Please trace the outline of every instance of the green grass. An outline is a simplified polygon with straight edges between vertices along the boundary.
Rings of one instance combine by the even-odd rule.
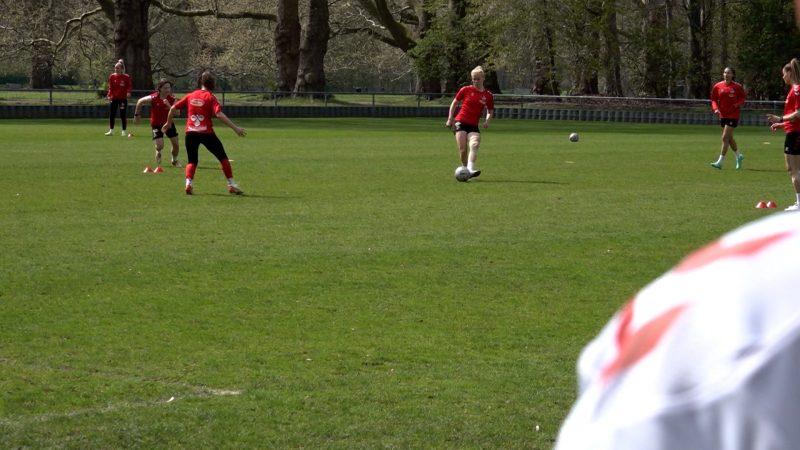
[[[219,131],[246,197],[229,197],[213,156],[202,150],[194,197],[183,195],[183,173],[171,168],[158,175],[140,173],[153,156],[146,126],[135,127],[136,138],[104,137],[104,121],[1,121],[0,210],[0,448],[379,448],[550,448],[575,394],[575,361],[580,349],[628,298],[691,251],[730,229],[768,213],[752,207],[760,199],[774,199],[782,206],[792,199],[780,152],[782,136],[743,126],[735,134],[746,155],[745,170],[714,171],[708,165],[718,150],[719,128],[703,127],[516,121],[496,121],[485,134],[479,161],[485,174],[470,183],[456,183],[451,175],[457,163],[453,139],[438,120],[385,119],[309,120],[242,120],[250,135],[242,140],[220,125]],[[581,131],[580,143],[568,143],[567,133]]]

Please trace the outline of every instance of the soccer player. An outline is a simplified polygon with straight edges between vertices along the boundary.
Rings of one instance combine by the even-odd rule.
[[[127,128],[127,103],[132,91],[132,84],[130,76],[125,73],[125,67],[124,62],[121,58],[114,66],[114,71],[109,77],[107,98],[109,101],[109,129],[104,135],[111,136],[114,130],[117,110],[119,111],[122,127],[121,136],[128,137]]]
[[[740,117],[741,107],[746,101],[746,93],[742,85],[734,81],[735,75],[735,70],[727,66],[723,72],[723,80],[714,85],[711,92],[711,105],[714,112],[719,116],[722,129],[722,141],[720,153],[717,161],[711,163],[711,166],[717,169],[721,169],[723,160],[730,146],[736,156],[736,170],[741,168],[744,155],[739,153],[737,144],[733,136],[734,130],[738,125]]]
[[[800,384],[796,378],[800,370],[800,309],[798,305],[797,268],[800,264],[800,214],[777,214],[740,228],[685,258],[682,262],[641,290],[582,351],[577,366],[581,391],[559,433],[555,450],[670,450],[685,449],[756,450],[800,448]],[[725,283],[707,282],[725,278]],[[730,278],[730,273],[747,275]]]
[[[466,166],[470,173],[470,178],[478,177],[482,172],[474,167],[481,140],[479,124],[483,110],[487,111],[483,125],[484,128],[488,128],[493,115],[494,106],[492,93],[484,87],[485,74],[482,66],[478,66],[471,71],[472,85],[462,87],[456,95],[449,108],[449,114],[445,126],[453,129],[457,144],[462,167]],[[456,116],[454,121],[454,114],[460,102],[461,108]],[[469,144],[469,151],[467,154],[467,144]]]
[[[170,109],[165,123],[161,130],[166,133],[173,124],[173,120],[178,110],[188,109],[185,142],[188,162],[185,168],[185,192],[189,195],[193,194],[193,182],[198,162],[198,152],[200,144],[204,145],[219,161],[228,184],[228,192],[238,195],[244,194],[234,180],[231,166],[223,145],[214,132],[212,119],[214,115],[241,137],[246,136],[246,130],[235,125],[223,112],[221,106],[213,93],[215,86],[215,78],[211,71],[204,71],[199,77],[197,89],[176,102]]]
[[[136,104],[134,119],[134,123],[139,124],[140,112],[143,105],[149,104],[151,108],[150,117],[150,121],[155,149],[156,166],[161,166],[162,156],[162,150],[164,146],[163,137],[165,134],[170,140],[172,148],[171,155],[171,164],[175,167],[181,167],[178,159],[179,149],[178,134],[174,124],[164,133],[162,128],[166,122],[169,111],[172,105],[176,104],[176,99],[172,93],[172,83],[163,77],[159,82],[157,91],[138,100]]]
[[[800,60],[794,58],[782,68],[783,80],[790,88],[785,101],[783,116],[768,114],[767,118],[773,131],[779,128],[783,128],[786,135],[784,147],[785,160],[796,196],[796,202],[785,210],[794,211],[800,210],[800,120],[800,73]]]

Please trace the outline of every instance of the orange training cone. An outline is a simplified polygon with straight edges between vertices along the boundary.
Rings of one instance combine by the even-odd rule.
[[[761,209],[767,208],[767,204],[763,201],[759,201],[754,208]]]
[[[163,171],[162,167],[158,166],[160,167],[156,167],[153,171],[153,173],[162,173]]]
[[[766,203],[766,208],[777,208],[777,204],[771,200]]]
[[[154,171],[148,166],[144,168],[143,173],[151,173]]]

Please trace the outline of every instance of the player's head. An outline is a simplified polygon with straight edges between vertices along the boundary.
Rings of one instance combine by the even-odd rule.
[[[204,70],[200,75],[198,79],[198,88],[204,88],[209,91],[215,91],[215,78],[213,74],[210,70]]]
[[[480,66],[476,66],[471,72],[471,77],[473,85],[477,88],[482,88],[484,83],[485,78],[485,74],[484,69]]]
[[[172,82],[169,80],[165,78],[161,78],[158,83],[158,90],[161,96],[167,96],[172,94]]]
[[[729,82],[734,80],[736,75],[735,70],[731,67],[726,67],[723,72],[723,77],[726,82]]]
[[[783,78],[787,85],[795,85],[800,84],[800,62],[797,58],[793,58],[792,60],[783,67]]]
[[[115,73],[120,74],[125,72],[125,65],[123,59],[120,59],[115,63],[114,68]]]

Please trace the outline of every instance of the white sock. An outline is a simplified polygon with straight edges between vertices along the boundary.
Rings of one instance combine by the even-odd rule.
[[[234,178],[230,177],[232,178],[228,178],[227,181],[229,186],[235,186],[236,184]]]
[[[796,202],[799,206],[800,204],[800,193],[796,193]]]
[[[720,154],[717,161],[716,160],[716,164],[721,164],[723,161],[724,157],[725,156]]]
[[[468,170],[471,172],[475,171],[474,170],[474,163],[473,161],[469,161],[467,165]]]
[[[188,178],[186,178],[186,183],[185,181],[186,186],[191,186],[192,184],[192,180]]]

